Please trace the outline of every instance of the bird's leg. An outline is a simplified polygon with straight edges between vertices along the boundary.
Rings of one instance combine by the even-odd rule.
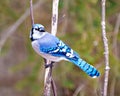
[[[54,62],[49,63],[51,64],[45,64],[45,68],[51,67],[52,69],[53,65]]]
[[[52,61],[51,62],[50,64],[47,64],[47,62],[45,58],[44,57],[45,67],[46,68],[51,67],[52,68],[53,67],[53,63],[56,63]]]

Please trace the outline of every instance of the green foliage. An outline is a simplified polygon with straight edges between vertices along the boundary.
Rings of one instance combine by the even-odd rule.
[[[63,0],[59,0],[59,9],[62,9],[64,7],[64,3]]]
[[[67,80],[65,80],[61,83],[64,83],[62,84],[64,88],[71,89],[75,88],[74,87],[74,83],[70,80],[67,78]]]

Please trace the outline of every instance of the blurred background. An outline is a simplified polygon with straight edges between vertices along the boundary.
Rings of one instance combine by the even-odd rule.
[[[101,4],[100,0],[59,0],[59,16],[57,37],[61,39],[70,46],[77,52],[79,53],[82,58],[94,66],[100,71],[101,75],[98,79],[93,79],[88,76],[77,67],[71,63],[64,61],[58,63],[54,66],[53,71],[53,77],[56,83],[58,96],[100,96],[102,89],[103,91],[104,69],[105,68],[104,61],[104,52],[102,39],[101,32]],[[0,96],[42,96],[43,92],[44,84],[43,86],[44,78],[44,64],[43,60],[39,55],[35,53],[31,46],[31,42],[29,38],[29,32],[31,28],[31,21],[29,13],[29,0],[1,0],[0,3]],[[108,89],[108,96],[120,96],[120,90],[119,92],[120,84],[120,32],[119,28],[120,24],[120,0],[107,0],[106,7],[106,26],[107,36],[109,44],[110,60],[110,69]],[[40,23],[44,25],[46,29],[46,31],[50,32],[51,28],[52,3],[52,0],[33,0],[33,4],[35,8],[34,13],[35,23]]]

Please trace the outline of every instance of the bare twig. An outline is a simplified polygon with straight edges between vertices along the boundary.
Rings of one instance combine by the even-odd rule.
[[[45,80],[44,85],[45,87],[44,92],[44,96],[50,96],[50,89],[52,83],[52,87],[54,96],[57,96],[55,83],[54,82],[51,75],[52,75],[52,67],[49,67],[45,69],[45,78],[44,82]],[[54,35],[56,35],[57,31],[57,27],[58,17],[58,6],[59,0],[53,0],[53,6],[52,11],[53,9],[52,14],[52,24],[51,33]],[[47,63],[50,64],[50,63],[51,62]]]
[[[69,3],[68,4],[69,0],[64,0],[64,9],[62,9],[66,12],[65,13],[63,16],[65,17],[66,15],[67,18],[64,19],[62,32],[64,33],[62,34],[65,34],[67,26],[68,26],[68,5]]]
[[[33,26],[34,22],[33,10],[32,0],[30,0],[30,9],[31,21],[32,24]]]
[[[55,83],[53,79],[52,77],[51,84],[53,91],[53,95],[56,96],[57,96],[57,92]]]
[[[57,31],[58,17],[58,10],[59,0],[53,0],[52,13],[52,22],[51,26],[52,24],[51,29],[51,33],[54,35],[56,35]],[[54,96],[57,96],[56,86],[54,81],[52,77],[52,81],[51,82]]]
[[[45,69],[45,73],[44,86],[44,96],[50,96],[51,92],[50,93],[51,89],[50,91],[51,87],[51,81],[52,75],[51,77],[52,73],[52,67],[52,66]],[[52,64],[52,62],[48,60],[46,60],[46,65],[51,64]]]
[[[52,83],[52,87],[54,96],[57,96],[56,87],[51,75],[52,73],[52,69],[53,68],[49,67],[45,69],[45,77],[44,81],[45,81],[44,85],[45,87],[44,92],[44,96],[50,96],[50,91],[51,85]],[[51,29],[51,33],[54,35],[56,35],[57,31],[58,15],[58,8],[59,0],[53,0],[53,4],[52,13],[52,18]],[[50,64],[49,62],[48,64]]]
[[[115,96],[115,93],[114,95],[115,91],[116,78],[114,77],[112,80],[110,90],[110,96]]]
[[[75,91],[73,95],[74,96],[78,96],[79,92],[85,87],[85,84],[83,84],[79,86],[78,87]]]
[[[24,21],[29,15],[30,14],[29,7],[22,16],[12,25],[2,32],[0,32],[4,34],[1,35],[0,42],[0,52],[1,50],[8,38],[9,37],[15,32],[16,32],[17,29]],[[40,5],[41,4],[45,1],[43,1],[39,0],[38,2],[33,5],[33,9],[37,9]]]
[[[57,31],[58,17],[58,8],[59,0],[53,0],[52,13],[52,18],[51,29],[51,33],[54,35],[56,35]]]
[[[119,59],[118,52],[119,50],[117,44],[117,36],[119,31],[120,25],[120,12],[117,16],[117,18],[114,30],[113,33],[114,31],[113,36],[113,42],[112,46],[113,50],[113,54],[115,55],[117,59]],[[115,94],[114,95],[115,91],[116,77],[114,77],[111,84],[110,91],[110,96],[114,96]]]
[[[107,96],[108,80],[109,74],[109,68],[110,70],[109,63],[109,55],[108,44],[108,40],[106,35],[106,31],[105,18],[105,6],[106,0],[101,0],[102,8],[102,15],[101,13],[102,17],[101,25],[102,29],[102,35],[104,47],[104,51],[105,61],[105,70],[104,83],[103,87],[104,85],[103,89],[103,93],[102,96]]]
[[[113,39],[113,47],[112,45],[114,53],[118,60],[118,50],[119,50],[117,46],[117,36],[119,31],[120,25],[120,13],[119,13],[117,18],[114,30]]]

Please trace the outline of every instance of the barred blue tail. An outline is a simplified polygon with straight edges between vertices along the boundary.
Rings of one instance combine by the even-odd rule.
[[[86,62],[80,58],[77,57],[76,59],[71,59],[70,61],[76,65],[80,68],[86,73],[93,78],[95,78],[99,76],[100,74],[96,68]]]

